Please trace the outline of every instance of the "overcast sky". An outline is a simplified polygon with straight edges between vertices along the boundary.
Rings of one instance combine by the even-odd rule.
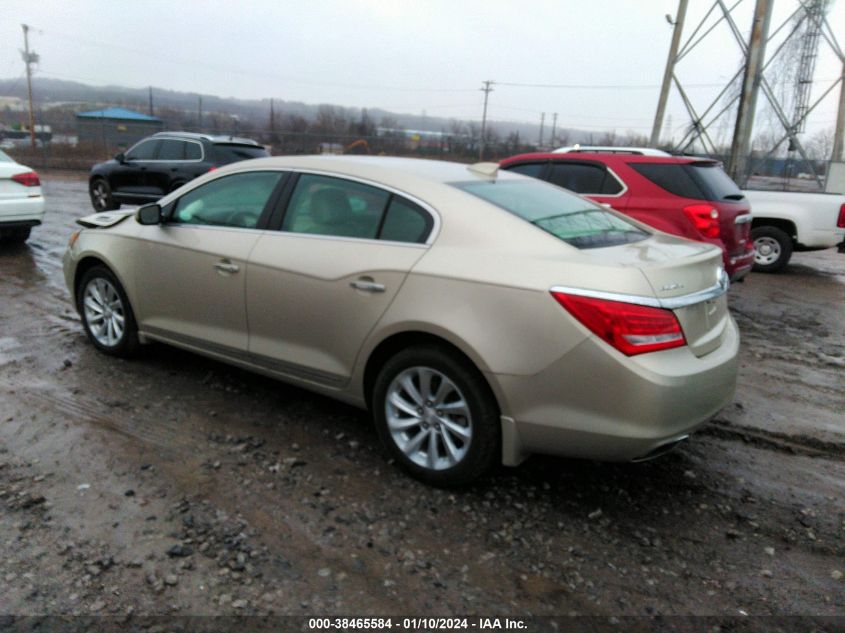
[[[541,112],[558,113],[558,126],[649,133],[672,31],[664,16],[677,10],[677,0],[257,0],[2,0],[0,31],[0,78],[23,78],[21,22],[33,26],[29,44],[42,57],[36,75],[102,85],[148,86],[245,98],[273,97],[288,100],[385,109],[434,116],[481,119],[482,80],[497,81],[488,106],[491,119],[539,121]],[[740,51],[724,22],[678,66],[678,74],[701,110],[739,66]],[[841,73],[841,64],[822,42],[814,87],[816,96]],[[838,92],[833,91],[812,117],[811,130],[834,126]],[[845,48],[845,0],[833,0],[829,20]],[[712,4],[712,0],[690,0],[685,39]],[[680,130],[689,120],[675,90],[668,109],[673,127]],[[797,0],[775,0],[772,31],[797,7]],[[747,34],[754,0],[743,0],[735,14],[740,28]],[[505,83],[560,84],[579,87],[553,88],[509,86]]]

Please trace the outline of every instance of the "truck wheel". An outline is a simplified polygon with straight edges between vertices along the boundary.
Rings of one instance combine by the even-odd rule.
[[[792,238],[781,229],[773,226],[762,226],[752,229],[751,233],[754,249],[754,263],[753,270],[758,272],[773,273],[781,271],[789,263],[793,250]]]

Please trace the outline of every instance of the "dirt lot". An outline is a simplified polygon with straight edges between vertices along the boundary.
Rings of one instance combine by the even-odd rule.
[[[633,466],[535,457],[516,469],[502,469],[471,489],[453,492],[430,489],[404,476],[388,462],[365,413],[309,393],[158,344],[131,362],[106,358],[88,344],[63,284],[60,259],[75,217],[91,212],[83,179],[49,173],[44,180],[49,216],[25,247],[0,251],[0,614],[149,614],[674,615],[844,615],[845,609],[845,254],[797,254],[786,275],[754,275],[731,290],[731,304],[743,334],[741,382],[734,403],[686,445],[658,461]]]

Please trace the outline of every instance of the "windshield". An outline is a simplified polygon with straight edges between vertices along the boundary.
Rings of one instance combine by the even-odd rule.
[[[613,213],[585,199],[554,186],[535,180],[514,180],[478,181],[451,183],[455,187],[493,204],[521,218],[567,243],[581,249],[605,247],[638,241],[647,238],[649,234]]]

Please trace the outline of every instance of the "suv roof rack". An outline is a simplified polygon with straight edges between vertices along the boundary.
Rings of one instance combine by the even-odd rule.
[[[647,156],[668,157],[672,155],[659,149],[640,147],[624,147],[602,146],[583,146],[579,144],[563,147],[553,150],[553,153],[599,153],[630,154]]]

